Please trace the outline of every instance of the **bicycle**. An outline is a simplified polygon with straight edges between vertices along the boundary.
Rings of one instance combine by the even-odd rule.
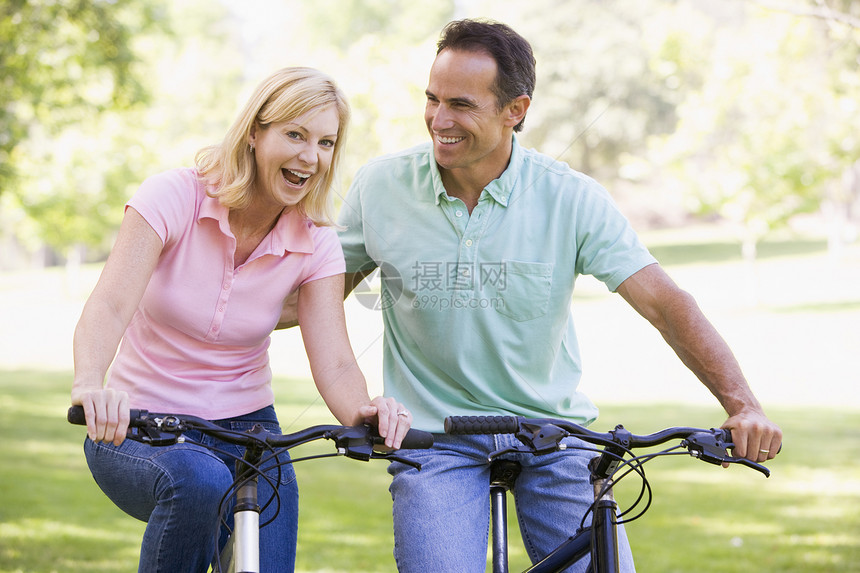
[[[594,491],[594,503],[583,518],[575,535],[570,537],[539,562],[527,569],[526,573],[557,573],[587,557],[591,558],[590,569],[591,573],[617,573],[620,569],[619,562],[617,525],[639,519],[651,505],[651,489],[642,467],[644,463],[660,456],[686,454],[715,465],[740,464],[756,470],[769,477],[769,468],[744,458],[734,458],[727,452],[734,447],[729,430],[676,427],[645,435],[634,435],[619,425],[609,432],[600,433],[566,420],[499,416],[452,416],[445,419],[445,432],[449,434],[514,434],[524,446],[495,451],[488,456],[491,466],[490,491],[491,503],[492,573],[508,573],[507,510],[507,492],[512,489],[520,470],[519,462],[501,459],[504,454],[525,452],[540,455],[567,449],[561,440],[571,435],[601,448],[582,448],[597,452],[589,464],[590,478]],[[631,473],[637,473],[643,481],[639,496],[625,512],[619,514],[613,491],[614,484]],[[633,449],[654,447],[675,440],[680,440],[679,445],[657,452],[635,457]],[[632,517],[619,521],[641,503],[647,492],[646,506]],[[592,516],[591,525],[585,525],[589,512]]]
[[[227,526],[223,511],[232,504],[234,523],[228,540],[218,556],[213,556],[212,572],[259,573],[259,530],[267,524],[260,524],[260,514],[267,505],[278,500],[271,498],[261,504],[257,496],[258,478],[274,481],[266,472],[286,464],[329,457],[342,456],[362,461],[384,459],[406,463],[420,470],[420,464],[402,458],[393,451],[378,451],[375,447],[383,443],[375,428],[365,424],[356,426],[318,425],[287,434],[273,434],[258,424],[246,432],[228,430],[207,420],[187,415],[155,413],[144,410],[131,409],[128,438],[157,447],[187,442],[193,443],[183,435],[187,431],[194,430],[245,448],[244,457],[236,457],[236,479],[221,500],[222,523]],[[283,462],[277,458],[279,452],[319,439],[334,440],[336,453],[314,455]],[[433,446],[432,434],[411,428],[402,441],[401,449],[421,449]],[[73,406],[68,410],[67,419],[71,424],[86,425],[82,406]],[[273,487],[273,498],[277,495],[277,488]]]

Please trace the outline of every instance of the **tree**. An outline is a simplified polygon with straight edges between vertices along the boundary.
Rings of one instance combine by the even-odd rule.
[[[783,226],[798,214],[818,211],[832,186],[838,183],[844,170],[858,159],[860,145],[852,127],[860,91],[857,63],[857,44],[834,41],[825,21],[738,5],[735,19],[719,24],[713,42],[707,83],[680,110],[681,121],[677,132],[667,139],[669,154],[673,159],[676,172],[687,187],[693,190],[690,207],[700,214],[715,213],[737,223],[742,230],[743,253],[751,260],[755,258],[757,244],[766,233]]]
[[[133,48],[133,38],[162,24],[164,12],[159,0],[8,0],[0,5],[0,68],[4,72],[0,82],[0,193],[15,188],[20,144],[28,138],[34,126],[40,126],[46,133],[54,134],[63,127],[86,120],[106,110],[126,109],[146,102],[147,92],[135,68],[137,62]]]
[[[689,60],[695,60],[698,52],[692,44],[685,45],[691,50],[684,52],[676,49],[666,24],[669,13],[667,3],[659,1],[627,2],[563,2],[540,0],[526,5],[517,28],[532,44],[536,54],[538,79],[533,108],[529,112],[523,138],[529,144],[567,162],[577,169],[606,181],[616,180],[623,156],[643,154],[652,135],[672,133],[677,120],[676,108],[687,92],[701,82]]]
[[[98,256],[106,252],[123,215],[123,205],[146,176],[166,168],[190,163],[197,148],[220,140],[235,112],[234,96],[239,92],[239,51],[228,36],[223,6],[198,0],[166,5],[159,0],[43,1],[16,2],[6,13],[1,26],[7,35],[14,24],[15,51],[3,51],[4,62],[11,62],[16,78],[13,92],[3,92],[4,132],[20,134],[8,139],[10,164],[17,169],[7,172],[3,202],[7,210],[23,212],[27,217],[10,216],[20,243],[22,237],[35,238],[66,258],[72,270],[87,246]],[[175,22],[183,22],[182,34],[172,34]],[[58,32],[50,35],[51,21]]]

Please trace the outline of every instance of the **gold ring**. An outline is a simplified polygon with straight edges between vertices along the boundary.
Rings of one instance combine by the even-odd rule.
[[[769,453],[769,450],[765,449],[759,449],[760,453],[767,454]]]

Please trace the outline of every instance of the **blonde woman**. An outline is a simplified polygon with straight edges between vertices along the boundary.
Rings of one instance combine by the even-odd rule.
[[[259,85],[221,144],[200,150],[195,167],[176,169],[148,178],[127,205],[117,241],[76,328],[74,339],[75,372],[71,403],[83,405],[87,421],[86,458],[96,482],[117,506],[147,524],[141,548],[139,571],[206,571],[216,549],[219,534],[218,503],[234,476],[232,459],[191,443],[156,449],[126,438],[129,408],[196,415],[239,430],[260,422],[271,431],[278,431],[268,356],[269,336],[280,320],[288,294],[298,291],[298,319],[315,382],[328,407],[342,424],[375,423],[388,446],[397,447],[411,424],[411,414],[392,398],[370,398],[347,337],[343,313],[344,258],[329,213],[331,184],[341,155],[350,111],[343,93],[328,76],[310,68],[288,68],[279,71]],[[295,558],[298,488],[290,465],[282,467],[278,489],[280,511],[276,520],[261,531],[261,566],[266,571],[292,571]],[[266,495],[266,480],[260,480],[261,496]]]

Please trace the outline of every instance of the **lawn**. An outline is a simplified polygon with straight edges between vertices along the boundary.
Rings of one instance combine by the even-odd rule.
[[[654,491],[654,504],[644,517],[628,526],[640,572],[806,572],[860,571],[860,412],[829,409],[804,410],[784,408],[770,412],[785,428],[785,451],[770,464],[773,474],[769,479],[741,467],[719,468],[685,457],[654,461],[645,469]],[[6,461],[0,469],[0,485],[4,501],[0,508],[0,572],[117,572],[134,570],[142,524],[118,511],[100,492],[87,472],[81,451],[82,429],[64,423],[69,374],[28,371],[4,371],[0,391],[2,411],[0,452]],[[299,552],[299,571],[393,571],[390,507],[384,464],[335,458],[297,465],[302,494]],[[638,434],[670,425],[718,426],[722,417],[718,408],[684,405],[607,405],[596,427],[605,430],[619,422]],[[329,421],[324,409],[313,401],[313,385],[307,381],[278,379],[279,403],[283,419],[301,418],[307,424]],[[524,555],[513,532],[512,570],[525,568]],[[622,503],[629,502],[635,484],[622,482],[618,492]]]
[[[860,394],[857,390],[860,351],[860,245],[855,245],[836,261],[827,256],[820,241],[799,240],[764,243],[756,266],[742,263],[732,242],[654,235],[648,244],[678,282],[692,293],[733,348],[768,413],[785,431],[784,451],[770,464],[773,474],[769,479],[742,467],[724,469],[684,457],[656,460],[645,467],[655,496],[650,511],[627,527],[640,573],[703,572],[860,572]],[[69,390],[71,332],[83,299],[98,273],[89,267],[71,284],[58,270],[0,274],[0,453],[0,572],[114,572],[135,570],[143,525],[119,511],[100,492],[87,471],[80,445],[85,432],[64,422]],[[596,428],[606,430],[619,423],[636,433],[648,433],[669,425],[717,426],[725,419],[720,409],[647,324],[601,286],[582,279],[573,304],[586,368],[581,387],[602,407]],[[393,572],[389,482],[384,463],[366,463],[338,458],[297,464],[302,495],[298,567],[303,572]],[[331,420],[302,368],[302,348],[296,333],[278,333],[271,344],[277,407],[286,431]],[[347,305],[353,346],[372,385],[378,383],[380,326],[372,311]],[[527,567],[516,533],[512,531],[511,570]],[[628,504],[639,483],[631,481],[619,485],[619,501]],[[303,446],[305,453],[318,452],[320,447]]]

